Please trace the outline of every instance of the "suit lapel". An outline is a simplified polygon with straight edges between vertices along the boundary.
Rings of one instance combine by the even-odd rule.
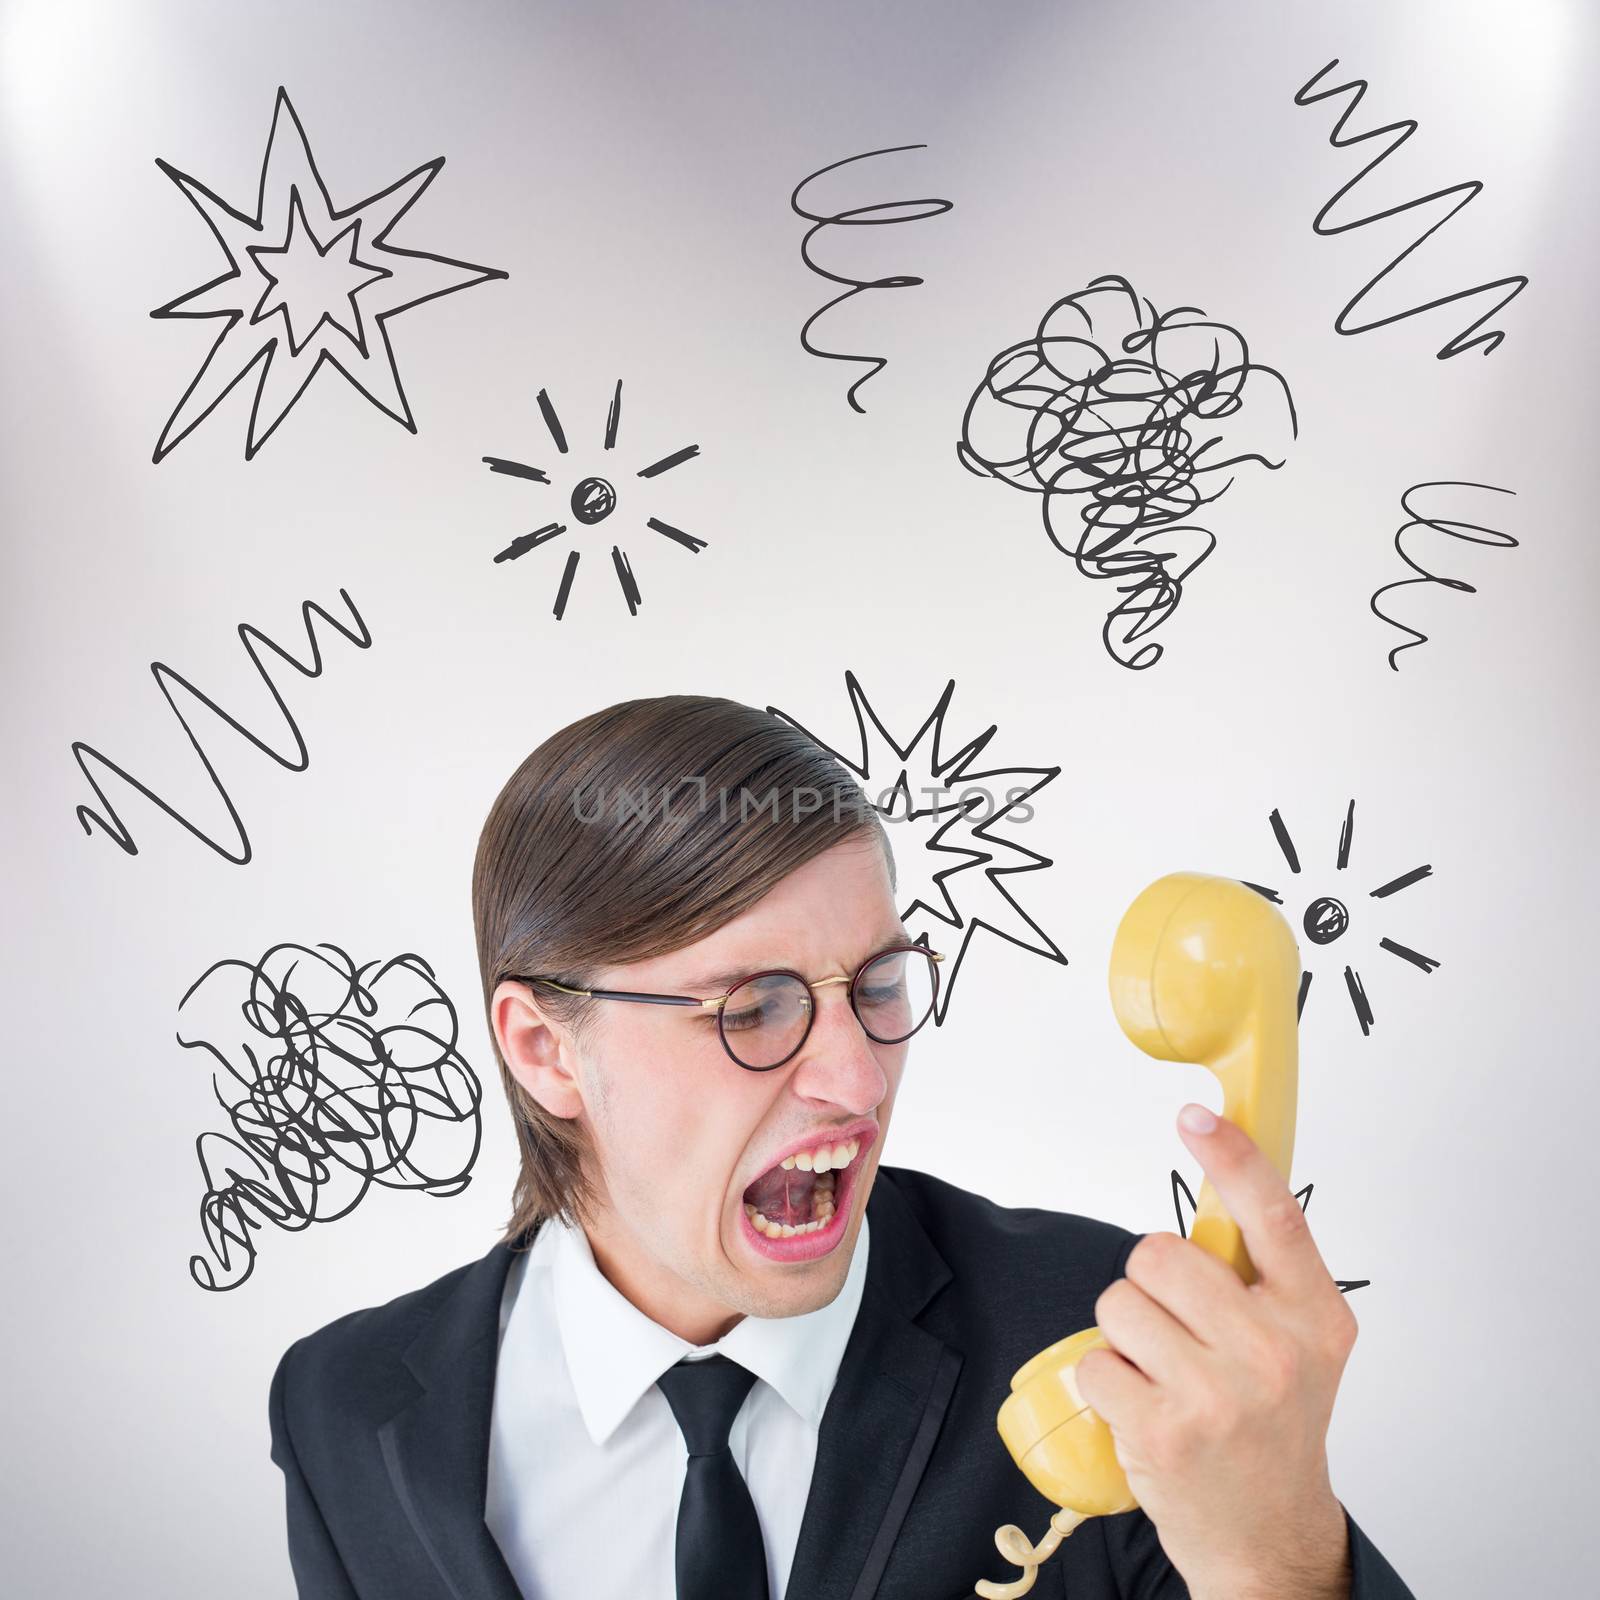
[[[820,1428],[816,1465],[786,1591],[797,1600],[872,1600],[941,1428],[962,1363],[962,1355],[913,1320],[952,1275],[886,1169],[880,1169],[868,1201],[872,1243],[862,1300]],[[484,1517],[501,1296],[513,1251],[502,1241],[474,1264],[403,1354],[420,1392],[378,1429],[380,1445],[398,1498],[454,1600],[523,1600]]]
[[[422,1391],[378,1429],[379,1443],[398,1498],[454,1600],[522,1600],[520,1591],[485,1520],[489,1445],[498,1344],[500,1298],[513,1253],[503,1241],[465,1271],[457,1286],[404,1353],[405,1362]]]
[[[786,1593],[804,1600],[872,1600],[939,1433],[962,1363],[962,1355],[912,1320],[952,1275],[887,1172],[880,1168],[868,1204],[871,1238],[867,1277],[857,1318],[821,1423],[816,1464]]]

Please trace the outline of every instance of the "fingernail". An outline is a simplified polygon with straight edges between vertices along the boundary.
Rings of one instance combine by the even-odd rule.
[[[1180,1124],[1189,1131],[1201,1134],[1212,1132],[1217,1123],[1217,1117],[1207,1108],[1199,1104],[1191,1103],[1184,1106],[1179,1115]]]

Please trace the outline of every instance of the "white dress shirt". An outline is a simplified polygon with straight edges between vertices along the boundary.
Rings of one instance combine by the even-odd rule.
[[[861,1299],[870,1245],[865,1216],[841,1292],[826,1307],[789,1318],[745,1317],[716,1343],[696,1348],[647,1317],[602,1276],[584,1231],[552,1218],[541,1226],[531,1249],[512,1262],[503,1293],[489,1455],[486,1520],[526,1600],[676,1600],[674,1555],[678,1506],[686,1474],[687,1446],[657,1378],[679,1360],[722,1353],[757,1376],[731,1428],[729,1446],[754,1500],[766,1551],[770,1600],[783,1600],[814,1468],[820,1424]]]

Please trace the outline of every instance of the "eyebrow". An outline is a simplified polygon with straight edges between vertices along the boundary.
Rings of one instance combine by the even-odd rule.
[[[684,980],[683,992],[687,993],[699,989],[726,990],[742,979],[758,972],[786,967],[786,963],[778,960],[747,963],[737,967],[703,974]],[[871,955],[883,949],[913,942],[903,928],[893,933],[875,940],[855,965],[846,967],[847,973],[854,970]]]

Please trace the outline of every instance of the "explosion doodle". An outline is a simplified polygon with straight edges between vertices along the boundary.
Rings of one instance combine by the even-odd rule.
[[[1211,425],[1242,410],[1249,375],[1266,372],[1283,388],[1292,433],[1299,431],[1292,397],[1280,372],[1251,361],[1244,336],[1187,305],[1160,314],[1120,276],[1104,275],[1049,307],[1033,336],[1001,350],[967,404],[956,454],[967,470],[1044,497],[1044,524],[1051,541],[1089,578],[1114,580],[1122,599],[1108,614],[1101,638],[1115,661],[1136,671],[1156,664],[1164,648],[1153,641],[1125,656],[1123,650],[1164,622],[1178,605],[1184,581],[1214,549],[1215,537],[1186,519],[1227,491],[1231,476],[1211,494],[1203,493],[1202,476],[1251,461],[1275,470],[1285,463],[1249,450],[1206,459],[1222,437]],[[1057,524],[1070,511],[1083,526],[1073,540]]]
[[[1330,945],[1349,931],[1351,913],[1343,901],[1332,896],[1320,896],[1309,901],[1301,919],[1301,927],[1315,946]],[[1374,1016],[1361,979],[1352,966],[1345,965],[1344,976],[1348,994],[1364,1037],[1370,1034]],[[1370,898],[1383,899],[1433,875],[1432,866],[1427,863],[1412,869],[1370,891]],[[1430,975],[1441,963],[1385,936],[1379,939],[1380,947]],[[1275,809],[1268,816],[1274,835],[1292,874],[1301,872],[1298,856],[1279,811]],[[1352,840],[1354,801],[1352,797],[1339,836],[1335,867],[1342,872],[1348,864]],[[1302,1017],[1313,974],[1303,969],[1299,989],[1297,1015]],[[1284,903],[1276,890],[1243,880],[1239,880],[1275,904]]]
[[[418,431],[401,384],[385,324],[405,310],[507,273],[385,242],[390,232],[431,183],[445,161],[439,157],[344,210],[335,209],[285,89],[278,88],[253,218],[234,208],[194,178],[157,157],[157,164],[194,206],[227,256],[228,271],[151,312],[153,318],[227,319],[203,363],[163,428],[152,458],[158,464],[257,366],[244,458],[251,460],[327,361],[375,406],[414,434]]]
[[[568,496],[573,519],[587,527],[601,522],[617,508],[619,494],[610,479],[601,476],[581,477]],[[516,559],[541,544],[568,531],[566,523],[550,522],[515,539],[492,558],[497,563]],[[613,566],[631,616],[637,614],[641,595],[628,558],[617,544],[611,550]],[[552,481],[543,469],[500,457],[483,456],[491,471],[542,484]],[[558,453],[566,455],[569,447],[564,429],[546,390],[541,389],[536,397],[541,416]],[[638,470],[639,479],[653,479],[700,455],[698,445],[685,446]],[[650,515],[645,526],[698,555],[707,542]],[[554,618],[562,621],[581,552],[575,548],[568,553],[553,609]],[[604,449],[609,452],[615,446],[620,423],[622,382],[618,379],[609,408],[604,433]]]
[[[848,670],[845,677],[857,726],[857,758],[844,755],[774,705],[766,709],[806,734],[865,784],[876,781],[881,787],[871,803],[891,823],[914,823],[920,850],[896,851],[897,899],[914,942],[929,943],[926,928],[919,934],[911,923],[919,912],[962,935],[939,998],[935,1024],[944,1022],[968,946],[979,929],[986,929],[1020,948],[1065,966],[1068,958],[1018,905],[1000,879],[1051,866],[1052,859],[995,836],[991,830],[1003,820],[1022,823],[1032,817],[1031,797],[1060,774],[1060,768],[1003,767],[970,770],[998,730],[994,724],[949,755],[943,754],[944,722],[956,684],[951,678],[930,715],[906,744],[897,742],[867,702],[856,676]],[[913,789],[908,768],[918,753],[931,784]],[[988,782],[1016,780],[998,800]],[[958,857],[951,865],[938,866],[937,857]],[[960,891],[960,908],[950,889]],[[875,735],[869,743],[868,721]]]
[[[1197,1199],[1177,1169],[1171,1169],[1172,1196],[1177,1217],[1177,1226],[1180,1237],[1188,1238],[1188,1224],[1193,1221],[1197,1208]],[[1371,1284],[1371,1280],[1336,1280],[1341,1295]],[[1314,1185],[1309,1183],[1295,1193],[1295,1197],[1300,1203],[1302,1212],[1306,1212]],[[1184,1204],[1187,1200],[1187,1218]]]
[[[450,1198],[467,1188],[481,1142],[481,1085],[458,1049],[457,1013],[425,960],[410,953],[357,966],[337,945],[283,943],[270,947],[256,963],[228,958],[212,964],[181,998],[179,1012],[210,980],[206,1000],[236,1008],[245,1025],[234,1059],[212,1039],[176,1037],[180,1045],[212,1055],[233,1081],[226,1094],[216,1071],[211,1085],[236,1137],[205,1132],[195,1146],[206,1186],[199,1212],[208,1255],[193,1255],[188,1268],[196,1284],[210,1291],[237,1288],[252,1275],[257,1250],[250,1233],[268,1223],[288,1232],[346,1217],[375,1185]],[[238,1029],[219,1009],[214,1034]]]

